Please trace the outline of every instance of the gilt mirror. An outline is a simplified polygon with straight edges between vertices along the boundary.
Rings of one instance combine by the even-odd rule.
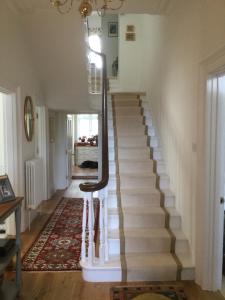
[[[28,95],[25,99],[24,108],[24,122],[25,134],[28,141],[32,141],[34,130],[34,118],[33,105],[32,98],[29,96]]]

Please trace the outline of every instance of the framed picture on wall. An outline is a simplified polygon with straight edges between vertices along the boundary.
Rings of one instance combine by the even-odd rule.
[[[111,37],[118,37],[118,22],[109,22],[108,25],[108,36]]]
[[[3,203],[10,201],[15,200],[15,195],[13,190],[9,179],[7,175],[2,175],[4,176],[0,176],[0,204]]]

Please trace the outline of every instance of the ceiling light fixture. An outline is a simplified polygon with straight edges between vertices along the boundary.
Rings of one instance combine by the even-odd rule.
[[[91,14],[93,10],[97,11],[99,15],[104,16],[107,10],[119,10],[123,5],[125,1],[126,0],[76,0],[81,2],[79,7],[79,11],[82,17],[85,18]],[[73,4],[75,0],[50,0],[51,4],[57,9],[59,13],[63,14],[68,13],[71,11]]]

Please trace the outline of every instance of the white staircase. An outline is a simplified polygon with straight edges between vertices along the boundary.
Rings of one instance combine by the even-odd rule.
[[[138,95],[124,94],[113,94],[112,107],[109,100],[109,164],[110,178],[107,190],[107,237],[108,259],[101,263],[96,258],[91,265],[84,261],[82,263],[84,280],[93,281],[171,281],[179,279],[188,280],[194,279],[194,266],[191,256],[188,242],[181,229],[181,218],[175,208],[175,198],[169,187],[169,178],[165,173],[165,164],[163,160],[162,153],[150,113],[146,108],[141,106],[141,102]]]

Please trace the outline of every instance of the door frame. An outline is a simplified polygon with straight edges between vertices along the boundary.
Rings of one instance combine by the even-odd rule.
[[[215,158],[216,148],[216,129],[215,108],[212,104],[211,100],[207,99],[207,82],[209,77],[218,74],[225,73],[225,46],[217,52],[203,60],[200,65],[200,79],[197,116],[198,116],[198,148],[197,155],[198,159],[197,178],[196,223],[196,281],[203,289],[215,291],[221,288],[222,276],[221,263],[222,265],[222,250],[223,244],[222,235],[223,229],[221,215],[221,206],[218,199],[215,178],[216,162]],[[213,125],[214,130],[211,129]]]

